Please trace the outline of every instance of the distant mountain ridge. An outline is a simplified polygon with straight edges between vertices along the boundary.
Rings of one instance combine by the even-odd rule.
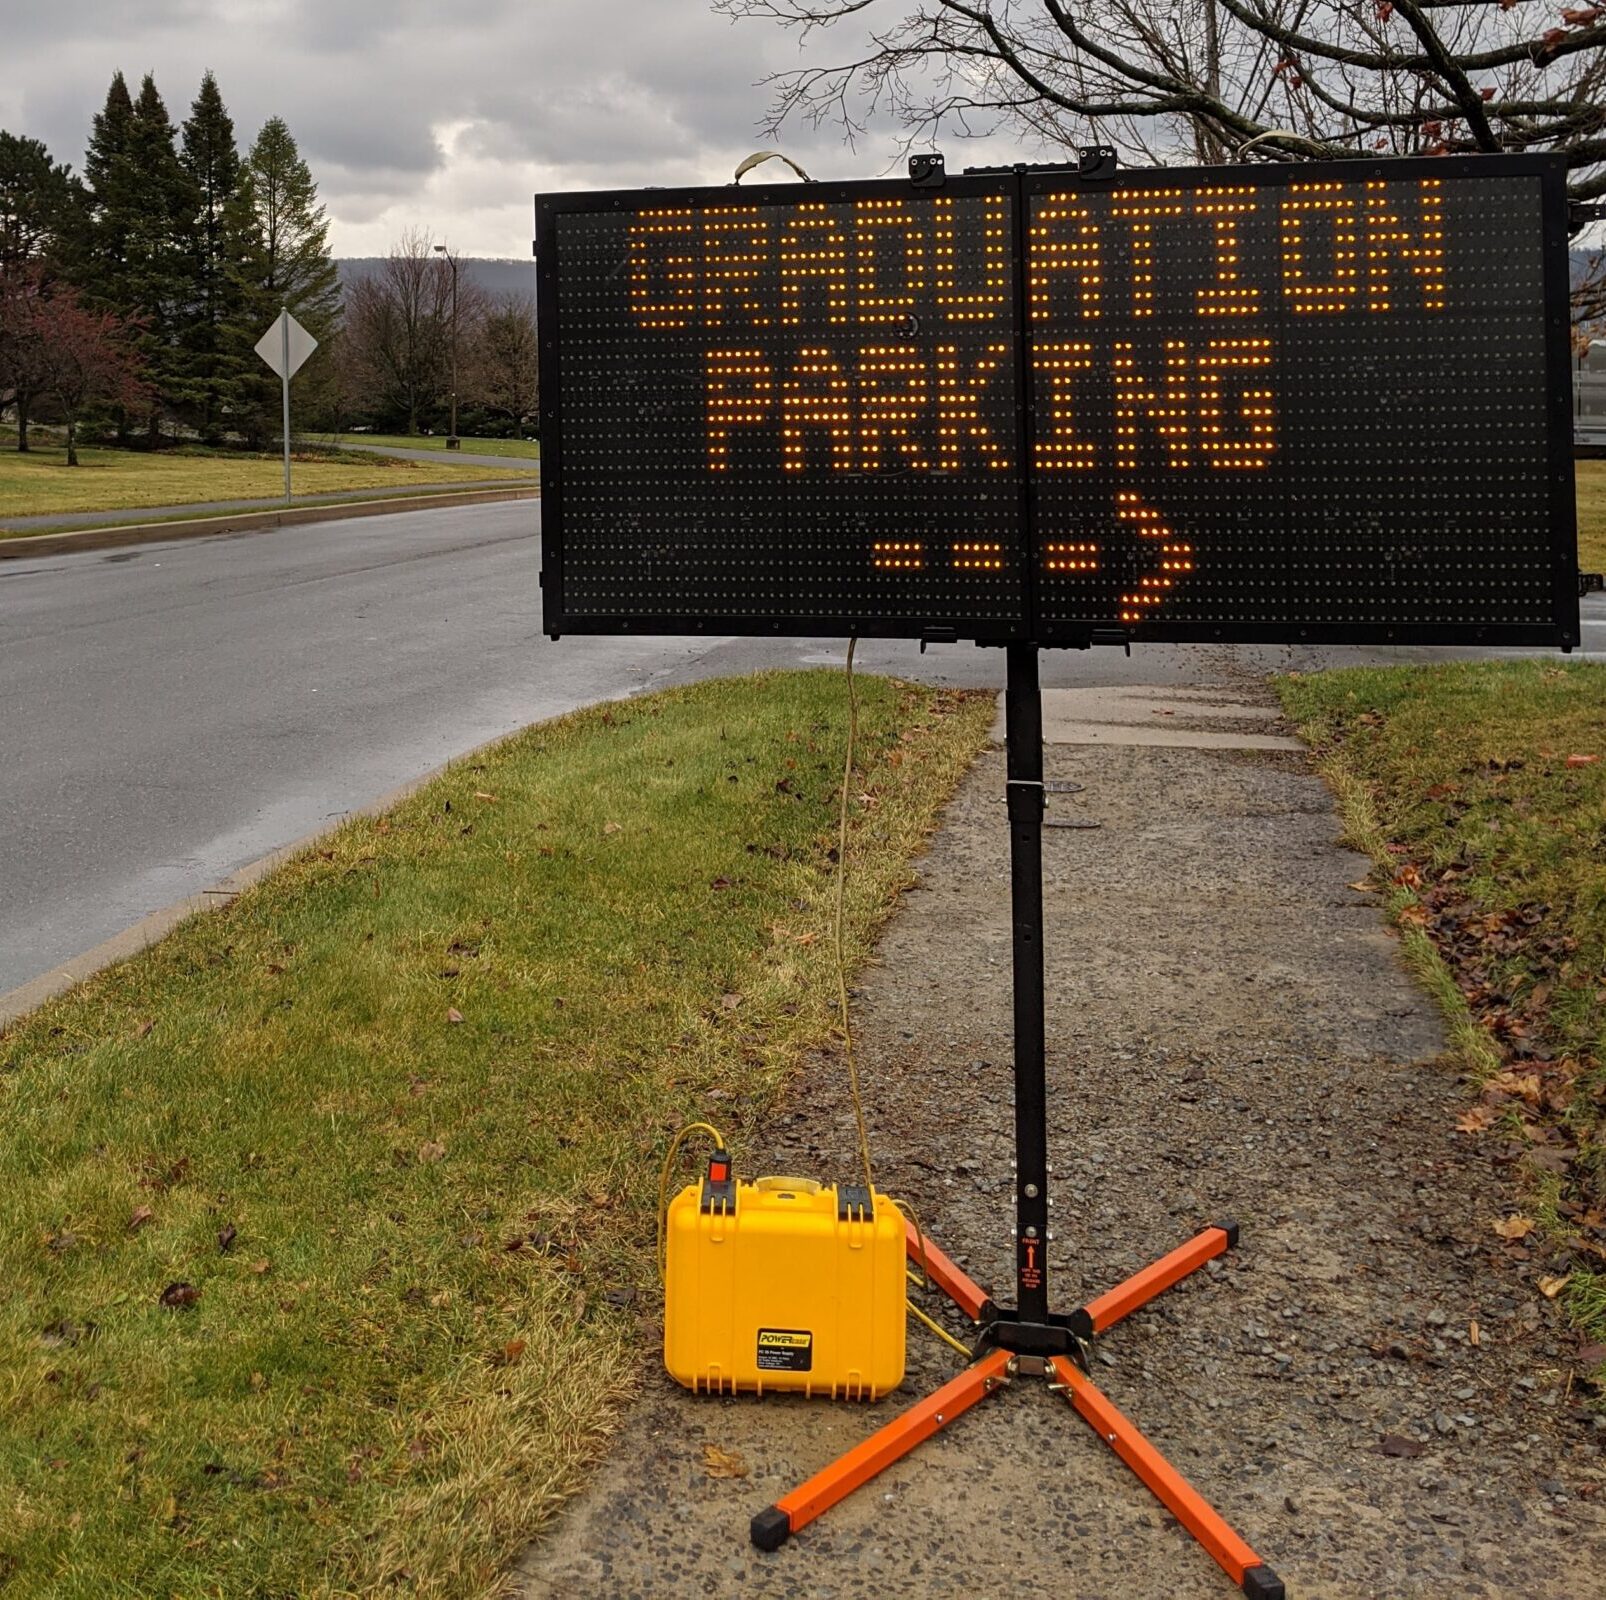
[[[473,258],[459,257],[459,269],[464,279],[472,281],[490,295],[499,296],[511,293],[535,295],[535,273],[533,259],[525,260],[505,258]],[[343,290],[353,283],[375,275],[385,263],[383,257],[337,259],[335,263]]]

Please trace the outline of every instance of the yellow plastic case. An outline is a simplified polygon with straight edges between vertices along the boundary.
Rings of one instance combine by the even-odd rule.
[[[905,1225],[901,1212],[885,1195],[851,1186],[824,1186],[810,1179],[783,1177],[735,1180],[717,1157],[703,1183],[686,1186],[670,1204],[667,1225],[665,1364],[672,1378],[694,1391],[717,1393],[786,1391],[873,1401],[901,1384],[905,1367]]]

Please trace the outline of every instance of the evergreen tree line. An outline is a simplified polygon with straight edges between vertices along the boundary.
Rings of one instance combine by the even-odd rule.
[[[270,118],[244,155],[214,76],[207,72],[182,127],[175,127],[152,76],[146,75],[135,98],[118,72],[94,121],[81,177],[54,160],[41,141],[0,131],[0,404],[14,407],[21,449],[39,406],[66,409],[51,370],[70,324],[82,338],[92,322],[105,342],[100,381],[90,380],[86,402],[110,411],[120,442],[155,444],[176,428],[214,443],[232,435],[260,445],[278,432],[278,381],[252,348],[283,304],[324,344],[339,325],[340,291],[315,184],[283,119]],[[330,362],[315,358],[298,380],[298,404],[315,407],[330,384]]]
[[[293,387],[293,426],[301,433],[335,432],[361,423],[387,431],[444,431],[455,388],[461,431],[519,435],[533,430],[537,416],[535,308],[529,296],[488,297],[473,281],[452,259],[427,233],[410,230],[344,303],[316,185],[284,120],[271,117],[243,154],[216,79],[207,72],[184,123],[175,128],[152,76],[146,75],[135,98],[118,72],[94,121],[81,178],[37,140],[0,130],[0,409],[14,413],[21,451],[33,421],[66,422],[70,455],[79,418],[93,416],[122,444],[152,447],[175,437],[263,446],[278,439],[280,383],[253,347],[284,305],[320,343]]]

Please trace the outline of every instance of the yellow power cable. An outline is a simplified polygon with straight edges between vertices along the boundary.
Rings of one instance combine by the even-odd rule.
[[[856,687],[853,677],[853,664],[857,639],[849,639],[845,668],[849,702],[849,728],[840,803],[834,937],[840,1019],[865,1187],[867,1194],[873,1194],[871,1158],[849,1013],[844,942],[846,863],[850,796],[858,728],[858,709]]]
[[[658,1271],[661,1284],[666,1282],[666,1265],[667,1221],[669,1201],[668,1192],[674,1161],[682,1145],[689,1136],[698,1132],[706,1133],[713,1139],[718,1149],[728,1150],[728,1145],[720,1131],[709,1123],[698,1121],[686,1125],[677,1132],[671,1142],[661,1169],[659,1189],[657,1238]]]
[[[972,1351],[912,1302],[906,1300],[907,1310],[941,1340],[968,1360],[972,1357]]]
[[[846,977],[845,930],[845,893],[849,809],[858,730],[858,701],[852,670],[857,641],[856,637],[849,640],[845,666],[849,703],[849,729],[844,763],[839,818],[834,927],[834,943],[840,1019],[866,1193],[874,1193],[869,1141],[852,1033]],[[661,1283],[666,1278],[668,1194],[675,1159],[686,1139],[698,1131],[709,1135],[719,1149],[729,1149],[723,1135],[708,1122],[693,1122],[678,1130],[671,1142],[660,1172],[657,1239],[658,1270]],[[968,1361],[972,1351],[906,1297],[906,1310],[931,1332]],[[918,1286],[931,1287],[924,1231],[911,1204],[893,1200],[908,1215],[915,1228],[923,1277],[907,1270],[908,1279]]]

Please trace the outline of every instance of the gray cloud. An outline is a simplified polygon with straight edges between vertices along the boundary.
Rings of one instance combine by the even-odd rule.
[[[529,201],[533,189],[727,181],[735,162],[761,142],[755,129],[769,98],[757,80],[798,59],[793,38],[761,24],[733,26],[697,0],[143,0],[137,11],[124,0],[77,0],[70,10],[35,5],[7,19],[6,49],[0,63],[0,126],[44,139],[56,156],[80,168],[91,119],[116,68],[131,81],[152,70],[176,122],[185,116],[203,70],[215,70],[243,145],[270,114],[286,118],[318,180],[338,253],[373,253],[411,224],[427,224],[473,254],[521,254],[527,250]],[[830,132],[789,128],[782,144],[823,176],[873,175],[897,155],[891,129],[852,153]]]

